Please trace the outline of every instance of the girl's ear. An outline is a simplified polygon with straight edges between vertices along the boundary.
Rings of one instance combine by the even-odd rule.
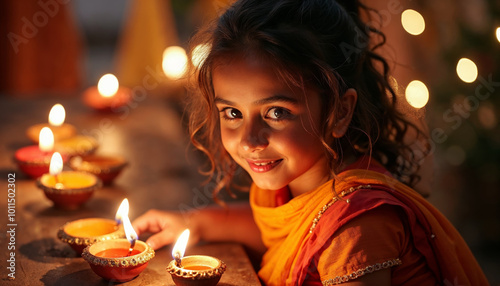
[[[332,134],[334,138],[341,138],[346,132],[351,121],[353,115],[357,100],[357,93],[355,89],[349,88],[345,93],[340,99],[340,113],[338,117],[334,127],[333,126]]]

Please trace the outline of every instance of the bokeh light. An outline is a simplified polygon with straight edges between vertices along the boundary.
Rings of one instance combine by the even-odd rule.
[[[405,96],[408,103],[415,108],[420,108],[424,107],[427,103],[429,99],[429,92],[426,86],[423,82],[417,80],[413,80],[415,81],[410,82],[407,87],[405,92]]]
[[[483,128],[488,129],[493,129],[497,126],[498,122],[497,115],[496,115],[494,107],[490,104],[486,102],[483,102],[480,106],[478,110],[478,118],[479,122]]]
[[[471,60],[467,58],[461,58],[458,62],[456,67],[456,71],[458,75],[461,80],[467,83],[471,83],[475,81],[477,78],[478,74],[478,70],[476,64]]]
[[[199,44],[193,49],[191,59],[194,66],[198,68],[204,61],[208,55],[210,51],[210,46],[207,44]]]
[[[496,37],[499,42],[500,42],[500,28],[499,26],[496,30]]]
[[[425,29],[425,21],[423,17],[420,13],[416,11],[411,9],[406,9],[401,15],[401,20],[403,28],[410,34],[415,35],[420,35]]]
[[[179,79],[183,77],[187,69],[187,64],[188,58],[186,52],[182,47],[176,46],[172,46],[165,49],[163,53],[162,67],[165,74],[169,79],[175,80]]]

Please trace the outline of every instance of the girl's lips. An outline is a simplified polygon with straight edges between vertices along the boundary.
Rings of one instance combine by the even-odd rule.
[[[253,160],[247,159],[247,161],[251,170],[258,173],[262,173],[267,172],[271,170],[281,163],[283,159],[273,160]]]

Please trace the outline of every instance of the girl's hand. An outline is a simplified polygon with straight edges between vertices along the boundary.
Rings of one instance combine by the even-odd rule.
[[[196,244],[200,239],[197,229],[190,224],[192,213],[185,214],[156,210],[150,210],[133,221],[132,224],[138,235],[145,233],[154,233],[145,241],[155,250],[156,250],[168,244],[175,243],[178,237],[186,228],[190,228],[189,244]]]

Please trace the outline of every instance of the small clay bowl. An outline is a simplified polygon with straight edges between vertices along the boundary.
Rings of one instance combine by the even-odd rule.
[[[176,266],[175,259],[168,264],[167,271],[171,274],[173,282],[178,286],[192,286],[196,285],[205,286],[216,286],[226,269],[226,264],[220,260],[211,256],[197,255],[183,257],[181,260],[181,267]]]
[[[74,210],[79,208],[83,204],[88,201],[96,189],[102,186],[101,180],[93,174],[83,172],[71,171],[64,171],[57,175],[58,181],[56,181],[56,177],[47,173],[37,179],[37,186],[44,191],[47,198],[53,202],[56,208],[67,210]]]
[[[138,276],[147,266],[148,262],[155,256],[154,250],[145,243],[141,241],[137,240],[131,254],[127,256],[129,252],[130,242],[126,239],[115,239],[113,240],[106,240],[94,243],[83,250],[82,256],[89,264],[91,268],[96,274],[105,279],[115,282],[123,282],[131,280]]]
[[[122,238],[125,238],[125,235],[122,224],[118,225],[114,220],[99,218],[87,218],[69,222],[64,225],[58,230],[57,237],[62,241],[69,244],[75,251],[78,255],[82,254],[84,248],[96,242],[106,240]]]
[[[102,180],[104,184],[111,184],[114,180],[128,164],[127,160],[120,156],[89,155],[84,156],[78,156],[74,157],[69,161],[69,165],[73,170],[80,171],[88,172],[93,174],[97,176]]]
[[[60,126],[54,126],[47,123],[42,124],[38,124],[31,126],[26,130],[26,134],[29,139],[34,143],[38,144],[39,140],[39,134],[42,128],[46,127],[50,128],[54,136],[55,141],[63,140],[75,136],[78,130],[71,124],[65,123]]]
[[[62,140],[55,141],[54,147],[54,151],[60,152],[61,154],[65,154],[70,157],[77,156],[87,155],[92,154],[96,151],[99,146],[98,142],[92,137],[88,136],[81,135],[78,135]]]
[[[19,149],[15,152],[14,159],[20,170],[31,178],[34,179],[38,178],[44,174],[49,172],[50,162],[53,152],[44,152],[40,151],[39,147],[35,145],[27,146]],[[62,154],[63,164],[68,161],[68,157],[64,154]]]
[[[84,104],[98,111],[109,112],[113,111],[129,103],[131,99],[131,89],[121,86],[113,96],[109,97],[103,97],[99,92],[96,86],[92,86],[85,90],[83,94],[83,100]]]

